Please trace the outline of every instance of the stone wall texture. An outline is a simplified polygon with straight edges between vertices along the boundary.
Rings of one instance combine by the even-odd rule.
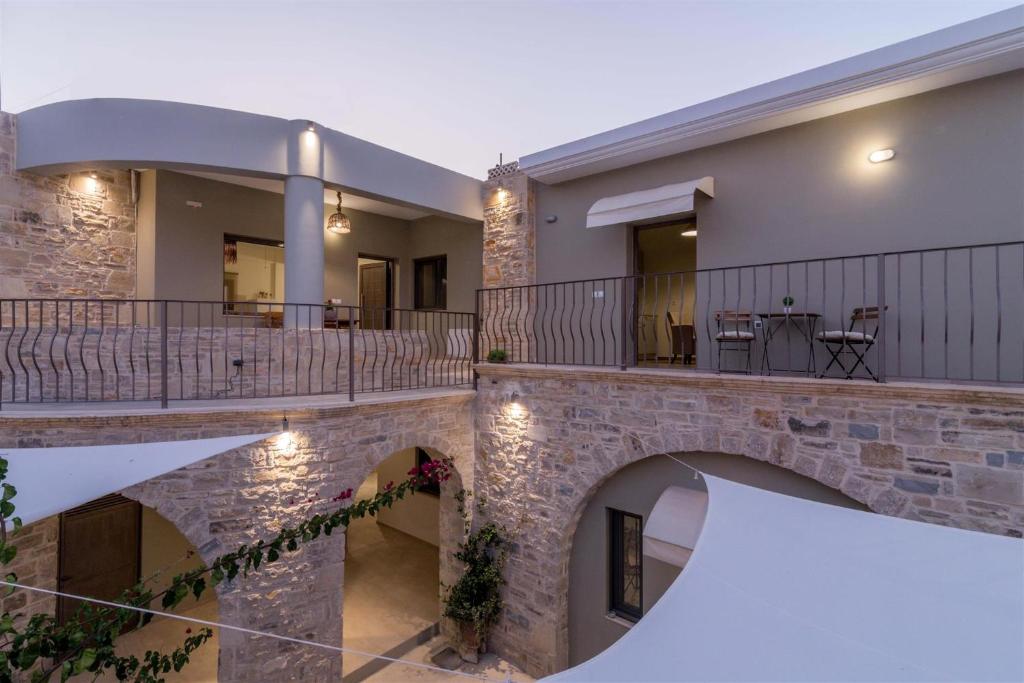
[[[534,284],[536,279],[534,190],[530,179],[520,171],[488,180],[484,186],[483,261],[483,284],[485,288]]]
[[[590,497],[605,479],[627,464],[658,453],[696,451],[734,454],[769,462],[820,481],[883,514],[1018,537],[1024,533],[1024,391],[928,385],[875,384],[814,380],[486,365],[481,367],[476,407],[477,492],[489,499],[490,513],[513,528],[517,543],[507,571],[507,608],[492,640],[496,650],[534,675],[550,674],[568,664],[568,564],[575,527]]]
[[[462,524],[451,493],[461,486],[473,487],[471,393],[457,392],[444,396],[311,409],[287,408],[290,433],[222,454],[127,489],[124,494],[150,507],[175,524],[206,559],[276,533],[282,524],[297,521],[311,510],[330,510],[330,499],[345,488],[357,488],[379,463],[396,451],[415,446],[431,448],[454,459],[458,476],[445,484],[441,513],[441,580],[450,584],[458,571],[450,555]],[[218,588],[219,616],[226,623],[332,644],[341,645],[344,550],[344,534],[335,532],[243,580]],[[11,414],[0,416],[0,447],[38,447],[179,440],[281,430],[282,407],[110,416],[19,417]],[[328,651],[223,631],[220,635],[219,679],[226,681],[340,681],[341,657]],[[56,517],[25,527],[18,545],[27,545],[16,569],[22,579],[47,588],[56,588]],[[53,601],[37,599],[24,607],[26,613],[53,610]]]
[[[136,234],[130,175],[128,171],[97,170],[95,180],[87,173],[47,177],[15,172],[15,138],[16,116],[0,111],[0,298],[61,297],[134,298],[136,285]]]

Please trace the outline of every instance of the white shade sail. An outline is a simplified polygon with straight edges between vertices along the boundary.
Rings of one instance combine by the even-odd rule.
[[[16,487],[15,514],[27,524],[75,507],[141,482],[221,453],[271,437],[274,433],[179,441],[92,446],[12,449],[0,449],[0,456],[9,462],[7,482]]]
[[[661,495],[651,511],[643,531],[643,554],[679,567],[683,567],[689,559],[700,535],[706,513],[708,497],[706,492],[677,486],[670,486]]]
[[[697,547],[679,577],[651,610],[617,642],[594,658],[545,681],[1024,681],[1024,541],[857,511],[788,497],[705,475],[709,494],[708,513]]]
[[[708,176],[699,179],[603,198],[594,203],[588,212],[586,227],[593,228],[630,223],[655,219],[667,219],[694,211],[694,194],[699,191],[710,197],[714,197],[714,179]]]

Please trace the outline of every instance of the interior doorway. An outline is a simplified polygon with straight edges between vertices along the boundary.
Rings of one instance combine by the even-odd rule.
[[[637,315],[635,325],[637,365],[691,366],[696,364],[696,279],[698,230],[695,217],[671,222],[633,227],[633,272]]]
[[[394,258],[384,257],[361,254],[358,257],[358,298],[361,311],[361,327],[365,329],[391,329],[392,311],[394,305],[394,283],[395,275]]]

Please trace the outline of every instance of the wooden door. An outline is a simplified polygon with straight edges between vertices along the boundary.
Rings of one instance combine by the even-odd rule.
[[[392,301],[391,280],[391,263],[387,261],[381,261],[370,264],[363,264],[359,266],[360,280],[360,306],[362,310],[360,317],[361,325],[364,329],[390,329]]]
[[[117,495],[110,495],[64,513],[60,515],[59,591],[107,600],[115,599],[125,590],[136,584],[140,577],[141,507],[139,503]],[[63,624],[73,615],[79,601],[67,598],[59,598],[58,618]]]

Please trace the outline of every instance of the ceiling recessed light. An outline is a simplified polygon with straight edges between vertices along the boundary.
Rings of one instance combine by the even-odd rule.
[[[680,232],[681,236],[686,237],[696,237],[698,233],[696,229],[690,229]]]
[[[870,153],[868,157],[868,160],[873,163],[879,163],[890,160],[896,155],[893,149],[882,149],[880,150],[876,150]]]

